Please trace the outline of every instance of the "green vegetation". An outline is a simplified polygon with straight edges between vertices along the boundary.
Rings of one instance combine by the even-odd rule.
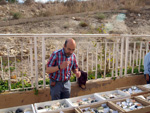
[[[38,95],[38,89],[34,88],[34,94],[37,95]]]
[[[106,18],[105,14],[101,13],[100,13],[98,14],[97,14],[96,18],[102,20]]]
[[[19,12],[11,12],[11,14],[13,17],[13,19],[20,19],[22,16],[23,15]]]
[[[26,81],[27,80],[21,80],[17,82],[15,82],[11,81],[11,89],[21,89],[18,91],[24,91],[25,89],[29,90],[33,89],[31,87],[31,83]],[[2,61],[4,73],[5,71],[6,73],[10,70],[11,74],[15,69],[14,62],[10,61],[9,60],[10,68],[7,67],[8,63],[9,62],[5,61],[3,63]],[[1,77],[0,82],[0,93],[2,93],[9,89],[8,82],[8,80],[3,81]],[[106,64],[106,73],[105,77],[110,77],[114,80],[116,79],[116,76],[112,76],[112,70],[108,69],[108,64],[109,62],[107,61],[113,62],[113,59],[107,59]],[[101,68],[103,68],[99,63],[97,66],[97,78],[104,78],[104,70],[101,70]],[[96,75],[95,71],[91,71],[91,69],[88,73],[88,80],[90,80],[95,79],[95,75]],[[70,76],[70,81],[73,82],[77,81],[76,80],[76,78],[75,74],[72,74],[71,78]],[[135,65],[133,72],[133,73],[138,74],[139,74],[139,70],[137,69],[140,67],[136,66]],[[141,63],[140,72],[144,72],[143,60],[141,60]],[[127,67],[127,74],[131,74],[132,72],[132,67],[130,66],[131,67]],[[27,77],[27,72],[22,72],[21,70],[21,76],[26,77]],[[117,72],[116,72],[114,70],[113,74],[116,75],[116,73],[117,73],[118,77],[120,74],[120,69],[118,69]],[[43,80],[39,80],[38,83],[38,85],[42,85],[40,86],[41,88],[43,84]],[[34,87],[34,92],[36,96],[38,94],[38,90],[35,88]],[[48,84],[49,86],[49,78],[45,80],[47,86]],[[125,71],[125,69],[122,70],[122,75],[124,75]],[[94,48],[95,47],[97,46],[96,43],[93,43]],[[100,60],[101,58],[98,54],[98,60]],[[104,50],[102,50],[102,51],[104,55]],[[138,65],[140,61],[138,59]],[[22,83],[24,84],[24,89],[22,84]],[[134,62],[135,64],[136,65],[136,61]],[[1,70],[3,69],[1,68],[0,68]],[[94,70],[96,69],[95,67]],[[102,59],[103,57],[104,57],[103,55]],[[34,86],[35,87],[35,83]]]
[[[3,91],[8,90],[8,81],[6,81],[0,80],[0,93],[5,92]]]
[[[101,26],[98,28],[97,29],[99,33],[105,34],[106,33],[106,29],[104,25],[102,23]]]
[[[87,27],[89,25],[85,22],[81,22],[78,24],[82,27]]]
[[[9,89],[8,86],[8,81],[6,80],[7,81],[0,80],[0,93],[4,92],[4,91]],[[18,82],[11,83],[11,87],[12,89],[23,88],[22,85],[22,81],[18,81]],[[103,78],[104,76],[104,71],[102,70],[100,70],[100,65],[98,65],[97,78]],[[96,79],[95,78],[95,71],[89,71],[88,74],[88,80]],[[28,83],[28,82],[24,80],[23,83],[24,81],[24,87],[27,88],[31,87],[31,83]],[[70,79],[71,82],[75,82],[76,80],[76,76],[73,74]],[[135,68],[134,66],[134,72],[135,74],[139,74],[138,67],[137,65]],[[127,70],[127,74],[131,74],[132,72],[132,67],[128,67]],[[111,77],[112,75],[111,71],[109,71],[106,73],[106,77]],[[142,72],[144,72],[144,67],[142,64],[140,70]],[[39,81],[38,82],[39,85],[43,85],[43,80],[41,80]],[[34,87],[35,95],[39,94],[38,93],[38,90],[35,88]],[[46,79],[46,85],[50,84],[49,83],[49,79]],[[117,79],[115,78],[117,77],[112,77],[113,80]],[[123,75],[125,70],[126,69],[123,69]],[[120,72],[118,69],[118,75],[119,77],[119,72]],[[115,76],[115,72],[114,70],[114,74]]]
[[[71,78],[70,76],[70,81],[73,82],[77,81],[76,80],[76,78],[75,74],[72,74]]]

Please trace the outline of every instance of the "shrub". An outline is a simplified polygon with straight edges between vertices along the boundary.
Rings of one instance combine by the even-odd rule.
[[[6,81],[0,80],[0,93],[5,92],[3,91],[8,90],[8,81]]]
[[[22,15],[20,14],[22,13],[17,12],[15,13],[13,13],[13,19],[20,19]]]
[[[106,29],[104,25],[102,23],[98,29],[97,27],[98,32],[101,33],[106,33]]]
[[[44,12],[42,10],[39,14],[40,17],[48,17],[52,14],[51,11],[48,10]]]
[[[80,25],[82,27],[87,27],[89,25],[85,22],[80,22],[79,26]]]
[[[70,80],[71,82],[75,82],[76,80],[76,76],[73,74],[70,78]]]
[[[96,18],[102,20],[106,18],[105,14],[101,13],[99,14],[97,14]]]
[[[95,79],[95,71],[89,71],[88,74],[88,80]]]

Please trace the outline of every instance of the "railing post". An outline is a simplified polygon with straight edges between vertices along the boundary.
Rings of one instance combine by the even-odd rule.
[[[100,53],[100,70],[102,70],[102,43],[99,43]]]
[[[45,76],[45,39],[46,38],[42,37],[42,62],[43,76],[43,87],[46,88],[46,86],[45,79],[46,81]]]
[[[139,63],[139,67],[138,70],[140,74],[140,72],[141,60],[141,55],[142,57],[141,53],[142,55],[142,42],[140,42],[140,56]]]
[[[11,91],[11,80],[10,69],[10,65],[9,61],[10,63],[9,59],[10,53],[10,49],[7,44],[7,50],[8,56],[7,54],[8,62],[8,68],[9,76],[8,83],[9,91]]]
[[[87,51],[87,74],[88,72],[88,60],[89,48],[89,44],[88,42]]]
[[[124,37],[122,37],[121,40],[121,54],[120,67],[120,76],[122,77],[123,68],[123,64],[124,56],[123,58],[124,54]]]
[[[3,64],[2,56],[0,56],[1,60],[1,70],[2,74],[1,72],[2,81],[4,79],[4,75]]]
[[[116,47],[116,59],[115,70],[116,74],[115,72],[115,77],[119,76],[118,75],[118,57],[119,47],[119,43],[118,45],[119,41],[120,40],[117,40]]]
[[[128,56],[129,44],[129,37],[126,37],[126,46],[125,59],[125,77],[127,75],[127,71],[128,61]]]
[[[136,66],[138,66],[138,59],[139,53],[138,55],[138,51],[137,49],[136,56]]]
[[[136,47],[136,42],[134,42],[134,47],[133,52],[133,56],[132,69],[132,73],[134,73],[134,65],[135,61],[134,63],[135,57],[136,51],[135,53]]]
[[[23,82],[24,78],[23,73],[23,68],[21,68],[21,73],[22,83],[22,87],[24,90],[24,80]],[[23,62],[23,44],[21,44],[21,62]]]
[[[97,44],[96,47],[97,45],[96,50],[96,68],[95,75],[95,79],[97,79],[97,70],[98,72],[97,67],[98,58],[97,60],[98,54],[98,46],[99,46],[97,42]],[[92,53],[92,55],[93,55],[93,54]],[[93,59],[92,58],[92,60],[93,60]],[[93,64],[93,63],[92,62],[92,64]]]
[[[106,63],[107,59],[107,43],[105,38],[105,53],[104,66],[104,79],[106,76],[106,69],[107,61]]]
[[[144,61],[145,51],[144,49],[142,53],[143,53],[142,57],[143,56],[142,60],[143,59],[142,65],[144,65]]]
[[[115,57],[115,42],[113,42],[113,58],[112,71],[112,77],[114,77],[114,69]]]
[[[17,66],[16,57],[15,55],[15,70],[16,78],[18,75],[17,70]]]
[[[33,72],[33,49],[32,38],[30,38],[30,62],[31,74],[31,87],[35,87],[33,85],[33,77],[34,79]]]
[[[130,56],[129,55],[130,59],[129,62],[131,63],[129,65],[131,66],[132,65],[131,60],[132,62],[132,54],[131,50],[129,50]]]
[[[83,59],[84,55],[83,57],[84,53],[82,53],[82,70],[84,70],[84,57]]]
[[[79,57],[79,42],[77,45],[77,61],[79,65],[79,59],[78,61]]]
[[[34,48],[35,62],[35,74],[36,80],[35,78],[36,82],[35,80],[36,85],[35,83],[37,90],[38,88],[38,64],[37,51],[37,37],[34,37]]]

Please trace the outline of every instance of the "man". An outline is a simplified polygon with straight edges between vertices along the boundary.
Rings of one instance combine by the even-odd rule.
[[[78,79],[80,77],[81,73],[78,69],[78,67],[75,54],[73,53],[76,47],[76,44],[74,40],[72,39],[67,39],[65,42],[63,49],[57,50],[59,51],[54,51],[50,57],[48,64],[47,63],[46,73],[48,73],[50,78],[50,91],[52,100],[56,100],[61,99],[68,98],[70,97],[71,85],[70,81],[71,71],[71,69]]]
[[[150,52],[148,53],[147,53],[144,59],[144,75],[148,85],[149,83],[150,85]]]

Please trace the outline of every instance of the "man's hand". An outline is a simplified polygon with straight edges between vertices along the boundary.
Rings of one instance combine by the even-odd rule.
[[[146,74],[146,81],[149,81],[149,74]]]
[[[77,78],[79,78],[81,76],[81,72],[80,71],[76,71],[75,73]]]
[[[64,69],[72,62],[68,61],[65,61],[60,65],[60,69]]]

